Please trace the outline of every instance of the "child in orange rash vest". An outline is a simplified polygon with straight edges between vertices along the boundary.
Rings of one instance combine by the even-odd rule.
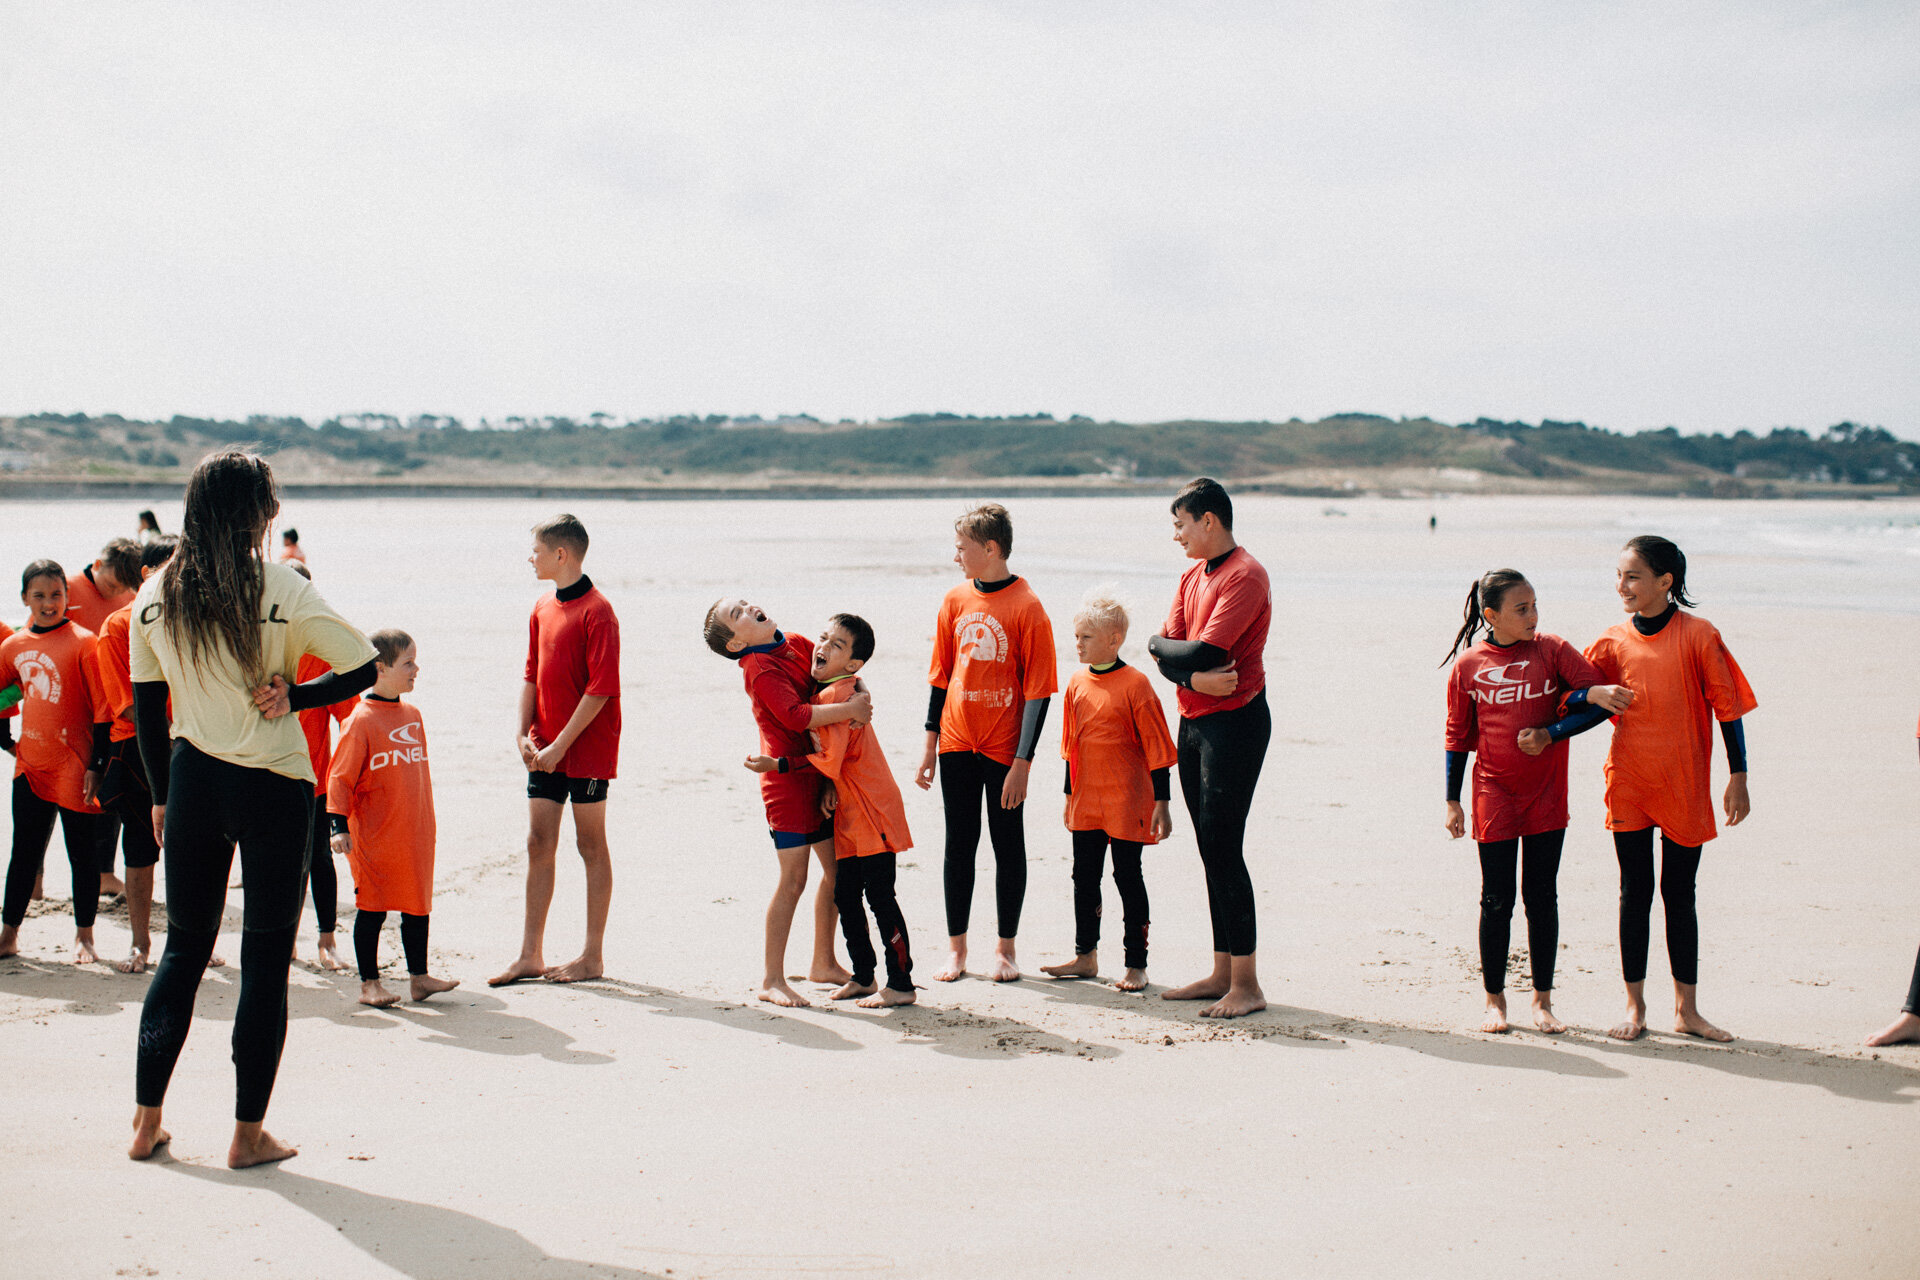
[[[389,909],[401,912],[400,930],[410,978],[410,997],[417,1002],[460,985],[427,973],[427,949],[436,831],[426,742],[421,714],[399,698],[413,689],[419,671],[414,640],[402,631],[384,629],[368,637],[377,652],[376,681],[346,722],[330,768],[327,802],[333,852],[347,855],[356,886],[355,950],[362,980],[361,1004],[389,1007],[400,999],[379,981],[378,942]]]
[[[1067,761],[1065,822],[1072,838],[1076,926],[1075,961],[1041,968],[1054,978],[1098,977],[1097,945],[1102,914],[1102,884],[1109,843],[1113,851],[1114,878],[1122,899],[1126,974],[1112,985],[1124,991],[1140,991],[1146,984],[1149,907],[1142,869],[1142,846],[1159,842],[1171,834],[1170,771],[1178,759],[1160,699],[1144,674],[1118,657],[1130,624],[1124,606],[1106,589],[1096,589],[1085,599],[1074,619],[1075,652],[1085,667],[1071,678],[1062,699],[1062,757]]]
[[[840,720],[811,730],[816,749],[805,758],[834,785],[833,846],[836,853],[835,899],[853,971],[850,980],[833,993],[833,999],[859,998],[859,1006],[873,1008],[910,1004],[916,1000],[907,927],[895,894],[896,855],[913,847],[901,794],[878,743],[868,725]],[[812,656],[811,677],[823,687],[812,700],[816,706],[838,706],[857,696],[856,677],[875,648],[872,627],[857,615],[839,614],[830,619]],[[876,959],[862,904],[862,895],[871,906],[883,947],[888,978],[885,989],[875,986]],[[756,755],[747,764],[757,773],[788,772],[790,760]]]

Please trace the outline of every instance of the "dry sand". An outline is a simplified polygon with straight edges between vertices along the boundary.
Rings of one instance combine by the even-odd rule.
[[[1268,655],[1276,729],[1250,839],[1270,1012],[1228,1026],[1200,1022],[1194,1007],[1036,976],[1071,950],[1071,904],[1053,751],[1035,768],[1021,984],[931,983],[942,935],[938,799],[907,788],[919,848],[900,875],[925,1003],[909,1010],[774,1010],[751,1000],[773,862],[742,757],[754,742],[737,674],[698,645],[699,613],[722,590],[746,590],[795,628],[851,608],[875,623],[877,730],[904,782],[919,748],[930,618],[947,584],[949,501],[580,504],[596,540],[589,566],[624,618],[626,743],[609,815],[618,873],[606,982],[486,990],[517,944],[523,804],[510,735],[531,583],[520,558],[537,502],[311,502],[291,511],[327,596],[366,626],[403,625],[419,638],[442,833],[433,965],[467,985],[428,1004],[375,1012],[353,1005],[354,981],[296,969],[288,1047],[269,1123],[302,1154],[271,1171],[225,1171],[234,975],[210,974],[168,1104],[172,1155],[144,1166],[123,1158],[143,979],[66,966],[67,917],[29,919],[24,957],[0,963],[0,1076],[6,1080],[0,1272],[12,1276],[532,1277],[793,1275],[1912,1276],[1920,1273],[1915,1160],[1920,1047],[1861,1051],[1858,1039],[1897,1012],[1920,935],[1913,726],[1920,689],[1920,515],[1912,504],[1715,504],[1587,499],[1451,500],[1430,536],[1425,502],[1246,501],[1241,537],[1273,572],[1278,618]],[[1539,586],[1544,628],[1583,643],[1616,618],[1610,566],[1620,540],[1648,528],[1672,533],[1693,553],[1698,594],[1754,681],[1752,821],[1710,846],[1701,876],[1704,1011],[1742,1037],[1721,1048],[1657,1032],[1630,1047],[1604,1038],[1621,1005],[1614,931],[1615,870],[1598,803],[1605,728],[1575,743],[1558,1001],[1569,1035],[1479,1035],[1474,850],[1440,831],[1441,656],[1474,573],[1512,562]],[[1014,559],[1063,626],[1086,586],[1114,580],[1140,604],[1130,657],[1156,626],[1181,566],[1158,501],[1022,501]],[[1192,978],[1208,960],[1198,861],[1176,804],[1176,836],[1149,856],[1155,985]],[[11,503],[0,521],[0,564],[86,552],[132,517],[115,505]],[[564,849],[550,961],[579,938],[582,882]],[[991,930],[990,861],[983,851],[976,928]],[[124,949],[124,921],[102,918],[103,950]],[[1101,959],[1118,972],[1117,904]],[[64,859],[54,852],[47,888],[66,894]],[[1651,990],[1665,981],[1657,926]]]

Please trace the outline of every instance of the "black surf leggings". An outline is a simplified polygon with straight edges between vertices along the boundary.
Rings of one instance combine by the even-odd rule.
[[[861,857],[841,858],[836,865],[835,896],[855,984],[868,985],[875,979],[876,955],[868,931],[862,899],[871,907],[885,957],[889,989],[912,992],[912,964],[906,924],[895,894],[897,855],[889,852]]]
[[[17,928],[26,916],[36,879],[40,875],[56,821],[61,825],[73,880],[73,912],[77,929],[88,929],[95,923],[99,895],[102,815],[66,809],[35,794],[24,775],[15,776],[12,794],[13,838],[0,915],[6,925]]]
[[[968,933],[975,882],[975,862],[981,831],[981,812],[984,799],[987,828],[995,859],[995,885],[999,938],[1012,940],[1017,934],[1027,880],[1023,817],[1025,804],[1010,810],[1001,807],[1001,792],[1011,767],[975,752],[950,752],[939,755],[939,773],[944,809],[946,837],[943,879],[949,937]]]
[[[1103,830],[1071,831],[1073,857],[1072,872],[1076,925],[1075,954],[1089,954],[1097,949],[1103,912],[1103,884],[1108,843],[1113,849],[1113,876],[1122,902],[1125,966],[1130,969],[1144,969],[1147,964],[1147,944],[1149,924],[1149,903],[1142,870],[1142,843],[1111,838]]]
[[[316,796],[309,838],[309,881],[313,908],[319,933],[326,934],[334,932],[337,926],[338,878],[330,846],[330,825],[327,820],[322,799]]]
[[[1489,995],[1502,993],[1510,947],[1511,919],[1515,903],[1516,861],[1519,865],[1520,895],[1525,906],[1532,985],[1536,991],[1551,991],[1558,945],[1557,877],[1565,835],[1564,828],[1518,838],[1478,844],[1483,881],[1478,928],[1484,988]]]
[[[1655,886],[1653,827],[1613,833],[1621,874],[1619,926],[1624,978],[1629,984],[1645,981],[1648,960],[1651,909]],[[1702,847],[1681,845],[1662,832],[1663,849],[1658,885],[1665,916],[1667,946],[1673,979],[1688,985],[1697,984],[1699,940],[1695,883],[1702,854]]]
[[[356,959],[362,981],[373,981],[379,978],[378,944],[387,916],[385,911],[358,910],[354,922],[354,943]],[[426,976],[429,927],[429,916],[400,913],[400,934],[409,976]]]
[[[286,1036],[288,971],[300,914],[314,794],[312,782],[227,762],[207,755],[183,739],[172,748],[163,843],[168,928],[166,944],[143,1006],[136,1070],[136,1101],[143,1106],[160,1106],[191,1023],[196,992],[220,929],[235,843],[241,859],[244,901],[239,994],[232,1034],[232,1055],[237,1074],[235,1120],[254,1123],[264,1119]]]
[[[1212,925],[1213,951],[1234,956],[1252,955],[1257,944],[1254,895],[1244,856],[1245,826],[1271,734],[1271,716],[1263,690],[1241,708],[1180,720],[1178,759],[1181,788],[1204,867]]]

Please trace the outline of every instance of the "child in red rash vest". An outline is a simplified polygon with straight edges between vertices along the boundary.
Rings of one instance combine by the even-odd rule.
[[[1474,753],[1473,830],[1483,871],[1479,940],[1487,1009],[1481,1030],[1498,1033],[1509,1030],[1504,984],[1509,950],[1517,861],[1527,920],[1535,1026],[1549,1035],[1565,1031],[1551,1004],[1558,939],[1557,875],[1567,822],[1567,739],[1628,706],[1634,695],[1623,687],[1602,684],[1602,676],[1572,645],[1555,635],[1537,634],[1537,594],[1515,569],[1489,571],[1469,588],[1463,623],[1447,659],[1459,654],[1448,681],[1446,829],[1455,840],[1465,834],[1465,816],[1459,801],[1468,753]],[[1484,626],[1489,636],[1476,644],[1475,635]]]
[[[98,843],[101,813],[94,796],[107,751],[110,716],[99,682],[94,635],[67,618],[67,578],[58,563],[42,560],[29,564],[22,578],[22,599],[30,611],[29,626],[0,642],[0,689],[19,683],[24,693],[13,790],[13,842],[0,914],[0,957],[19,954],[18,937],[55,822],[62,826],[72,872],[76,938],[72,957],[76,965],[97,962],[93,929],[99,893]]]
[[[819,861],[824,876],[815,903],[815,943],[809,981],[844,985],[852,976],[834,957],[834,932],[839,916],[834,902],[835,858],[832,823],[821,803],[822,775],[804,760],[813,750],[808,730],[844,721],[865,723],[871,714],[871,699],[863,690],[845,702],[830,706],[811,706],[813,645],[804,637],[782,633],[759,607],[736,598],[719,600],[708,610],[703,626],[704,639],[713,653],[739,663],[761,740],[761,756],[789,758],[796,763],[787,773],[769,772],[761,776],[761,792],[779,864],[779,880],[765,920],[765,971],[758,998],[778,1005],[802,1008],[810,1003],[792,988],[784,972],[786,945],[795,909],[805,889],[809,857]]]

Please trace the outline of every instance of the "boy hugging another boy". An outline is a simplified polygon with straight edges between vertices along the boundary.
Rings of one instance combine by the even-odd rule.
[[[901,794],[872,731],[866,725],[845,721],[815,729],[811,735],[818,749],[804,758],[833,783],[837,794],[832,824],[836,864],[835,897],[854,975],[832,995],[834,999],[860,998],[859,1006],[873,1008],[910,1004],[915,1001],[907,928],[895,894],[896,854],[913,847]],[[813,700],[818,707],[842,704],[857,695],[856,676],[875,648],[872,627],[857,615],[839,614],[830,619],[812,658],[812,678],[822,687]],[[875,954],[866,923],[863,895],[871,906],[884,950],[888,981],[884,991],[875,987]],[[791,773],[797,761],[788,757],[750,756],[747,767],[763,775]]]
[[[822,808],[822,774],[806,759],[813,750],[809,730],[844,722],[866,723],[872,707],[869,695],[857,690],[833,705],[812,705],[814,646],[802,636],[783,634],[760,608],[742,599],[722,599],[708,609],[703,635],[712,652],[739,663],[765,756],[790,760],[789,770],[762,773],[761,789],[769,830],[779,861],[779,879],[767,912],[765,928],[765,972],[758,998],[785,1007],[805,1007],[810,1003],[791,988],[784,972],[786,947],[795,909],[805,889],[809,857],[819,860],[823,875],[814,910],[815,938],[809,981],[842,984],[852,977],[835,958],[833,938],[836,915],[833,826]]]

